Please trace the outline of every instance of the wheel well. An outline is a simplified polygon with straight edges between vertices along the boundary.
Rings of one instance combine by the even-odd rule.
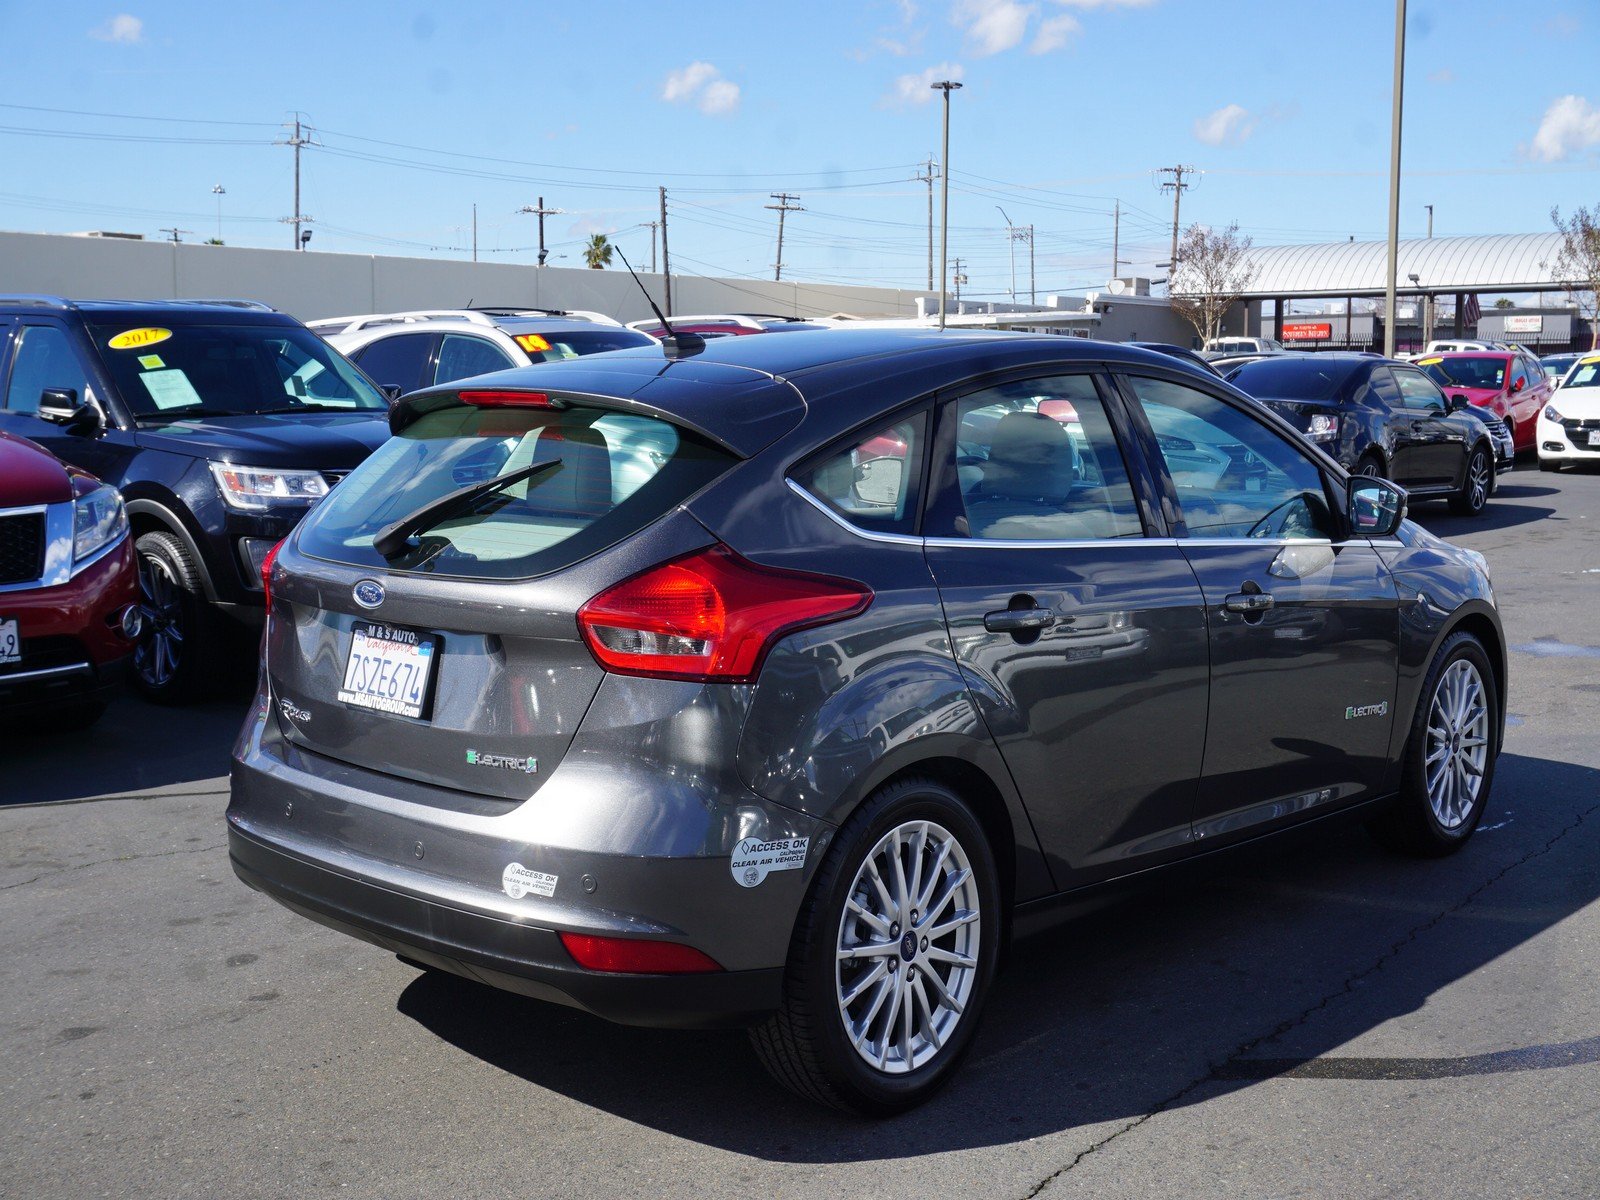
[[[886,783],[908,776],[927,776],[937,779],[959,793],[972,807],[979,819],[989,840],[999,870],[1004,912],[1010,912],[1015,896],[1016,861],[1016,839],[1011,819],[1005,801],[998,788],[982,769],[961,759],[941,757],[919,761],[896,772]]]
[[[1505,713],[1507,702],[1504,648],[1500,636],[1493,623],[1481,613],[1468,613],[1450,629],[1449,633],[1466,632],[1471,634],[1484,644],[1494,674],[1502,721]]]

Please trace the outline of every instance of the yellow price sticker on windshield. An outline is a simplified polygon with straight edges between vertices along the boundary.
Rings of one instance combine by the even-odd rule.
[[[1580,365],[1592,365],[1600,362],[1600,355],[1595,355],[1579,360]]]
[[[1418,366],[1422,366],[1435,365],[1442,362],[1442,357],[1436,356],[1416,360]]]
[[[169,339],[172,335],[171,330],[164,328],[149,327],[129,330],[114,336],[108,341],[108,346],[113,349],[120,350],[140,348],[152,345]]]

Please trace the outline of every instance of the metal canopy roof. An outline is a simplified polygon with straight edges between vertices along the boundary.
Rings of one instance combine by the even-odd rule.
[[[1398,245],[1397,289],[1400,293],[1503,292],[1554,290],[1561,286],[1552,273],[1563,240],[1559,233],[1546,233],[1401,240]],[[1256,269],[1244,299],[1371,296],[1384,294],[1386,282],[1387,242],[1341,242],[1337,243],[1253,248],[1248,256]],[[1408,277],[1414,273],[1420,278],[1414,285]]]

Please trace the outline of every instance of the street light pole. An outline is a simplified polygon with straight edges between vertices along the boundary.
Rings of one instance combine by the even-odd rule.
[[[941,202],[939,328],[942,332],[946,325],[947,302],[948,202],[949,178],[949,151],[950,93],[964,86],[959,82],[946,80],[930,84],[931,88],[943,91],[943,142],[941,164]]]
[[[1000,205],[995,206],[1006,222],[1010,260],[1011,283],[1010,290],[1012,304],[1016,304],[1016,282],[1015,251],[1016,231],[1009,218]]]
[[[1399,209],[1405,37],[1406,0],[1396,0],[1395,43],[1392,109],[1389,214],[1386,279],[1384,353],[1386,357],[1393,357],[1396,346],[1395,338]]]
[[[217,239],[219,243],[222,241],[222,201],[221,197],[226,194],[226,189],[222,184],[218,183],[213,187],[212,192],[217,198]]]

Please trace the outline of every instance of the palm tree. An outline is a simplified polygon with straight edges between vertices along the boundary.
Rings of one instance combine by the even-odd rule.
[[[584,249],[583,255],[587,266],[592,269],[602,269],[612,261],[613,248],[605,234],[601,233],[594,233]]]

